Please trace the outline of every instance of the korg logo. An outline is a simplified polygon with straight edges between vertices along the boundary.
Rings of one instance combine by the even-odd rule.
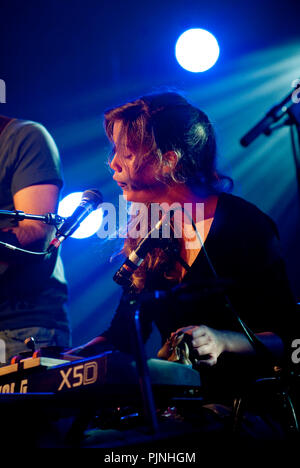
[[[4,80],[0,79],[0,103],[6,103],[6,85]]]

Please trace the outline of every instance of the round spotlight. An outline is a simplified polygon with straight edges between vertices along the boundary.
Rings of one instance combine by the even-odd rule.
[[[101,207],[88,215],[82,222],[78,228],[71,236],[71,237],[79,239],[90,237],[98,231],[102,223],[103,217],[103,211]],[[63,217],[67,217],[72,215],[74,211],[78,206],[80,204],[83,192],[75,192],[70,194],[63,198],[59,204],[58,210],[58,214]]]
[[[203,72],[211,68],[216,62],[219,56],[219,46],[215,37],[209,32],[207,30],[195,28],[196,29],[190,29],[181,34],[176,43],[175,50],[176,59],[183,68],[191,72]]]

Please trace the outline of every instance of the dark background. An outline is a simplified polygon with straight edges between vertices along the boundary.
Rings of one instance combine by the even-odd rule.
[[[54,137],[59,148],[63,164],[65,184],[62,196],[71,192],[96,187],[102,191],[106,201],[117,203],[119,191],[112,181],[106,163],[109,147],[103,132],[102,116],[105,109],[163,86],[175,87],[206,112],[214,123],[218,134],[220,169],[233,177],[235,184],[234,193],[247,199],[272,216],[279,228],[289,276],[296,296],[300,299],[300,265],[299,228],[300,210],[297,198],[297,184],[289,128],[282,128],[269,137],[261,136],[247,149],[240,147],[239,140],[269,109],[291,91],[292,82],[300,76],[300,31],[299,24],[300,2],[286,1],[276,2],[255,0],[251,2],[229,1],[129,1],[55,0],[26,2],[14,1],[0,3],[0,78],[6,82],[6,104],[0,104],[0,114],[38,121],[45,125]],[[118,242],[101,240],[96,236],[83,240],[69,239],[64,243],[62,251],[70,292],[69,311],[73,329],[73,341],[75,345],[93,337],[109,324],[120,295],[119,287],[113,283],[112,277],[119,264],[110,260],[111,255],[119,249]],[[220,57],[215,66],[205,73],[190,73],[179,67],[174,55],[175,42],[182,31],[192,27],[202,27],[214,33],[220,44]]]

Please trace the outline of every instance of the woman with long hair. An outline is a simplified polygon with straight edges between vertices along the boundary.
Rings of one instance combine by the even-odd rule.
[[[183,216],[173,216],[170,221],[173,237],[167,244],[158,242],[152,245],[141,264],[132,273],[130,281],[109,328],[77,352],[81,354],[91,352],[102,344],[110,345],[122,351],[131,352],[127,296],[142,297],[143,293],[158,290],[169,292],[160,303],[143,303],[141,310],[141,327],[144,341],[150,336],[153,322],[158,327],[163,344],[175,334],[182,333],[189,338],[189,344],[196,366],[215,377],[223,374],[222,391],[226,395],[227,382],[235,390],[260,368],[265,368],[254,342],[244,333],[237,316],[252,330],[259,341],[278,363],[282,363],[288,353],[291,339],[288,315],[294,308],[294,299],[289,286],[280,249],[276,226],[270,218],[251,203],[229,193],[233,185],[231,179],[220,174],[216,168],[217,148],[214,129],[206,114],[174,91],[147,95],[106,112],[104,118],[106,133],[113,146],[112,156],[109,163],[115,180],[127,201],[143,206],[147,215],[147,228],[151,228],[151,209],[154,205],[161,207],[179,207]],[[146,235],[133,235],[131,226],[122,251],[129,257]],[[210,391],[221,390],[219,385],[210,387]],[[174,232],[183,233],[176,236]]]

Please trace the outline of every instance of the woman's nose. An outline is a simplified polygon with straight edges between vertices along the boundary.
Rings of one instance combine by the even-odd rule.
[[[120,161],[116,153],[113,158],[110,162],[110,168],[116,172],[120,172],[122,171],[122,167],[120,163]]]

